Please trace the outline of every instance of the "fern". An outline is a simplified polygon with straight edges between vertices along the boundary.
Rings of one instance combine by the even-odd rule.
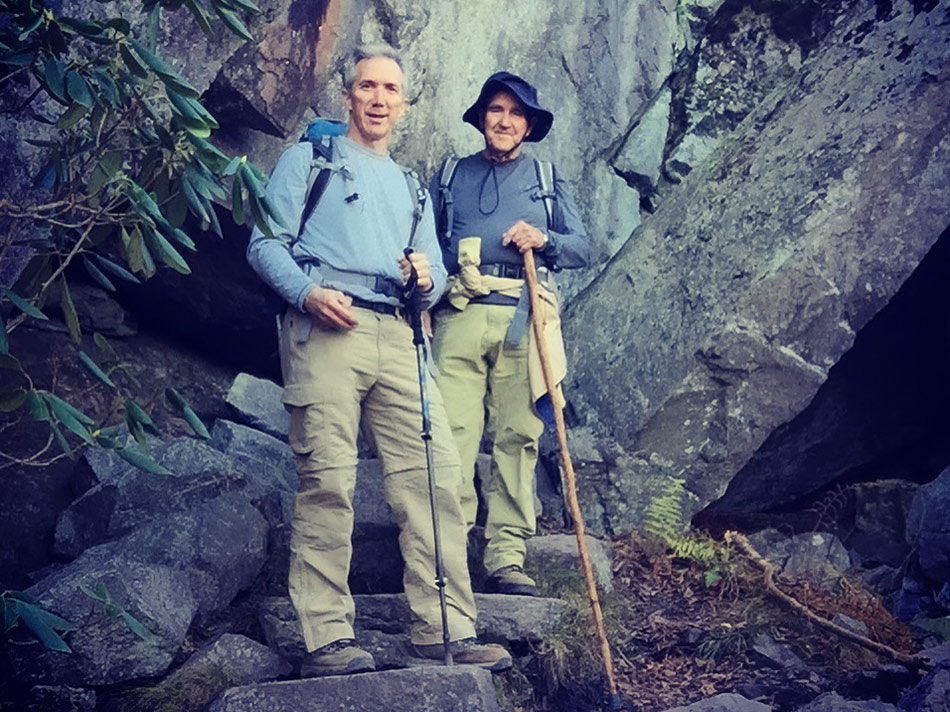
[[[685,526],[683,510],[683,499],[685,495],[684,479],[671,478],[661,494],[650,502],[645,513],[644,529],[650,534],[656,537],[672,548],[674,542],[681,538]]]
[[[688,531],[688,525],[685,520],[683,504],[686,494],[683,479],[671,478],[661,494],[650,503],[645,512],[644,528],[646,532],[660,540],[678,557],[698,561],[707,567],[704,578],[707,586],[711,586],[722,578],[722,567],[729,559],[729,548],[704,534]]]

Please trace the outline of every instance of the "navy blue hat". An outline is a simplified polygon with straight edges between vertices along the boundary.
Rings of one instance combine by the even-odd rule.
[[[491,75],[485,82],[475,103],[464,112],[463,121],[469,123],[480,131],[484,131],[481,123],[482,117],[486,104],[497,91],[506,90],[515,95],[526,108],[530,118],[534,119],[534,126],[530,133],[524,140],[536,142],[542,140],[550,130],[554,118],[552,113],[539,105],[536,88],[523,79],[508,72],[502,71]]]

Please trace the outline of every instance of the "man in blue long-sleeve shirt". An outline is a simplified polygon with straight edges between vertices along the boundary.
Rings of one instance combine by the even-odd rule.
[[[411,640],[419,657],[441,660],[443,651],[424,445],[420,437],[419,383],[411,330],[404,317],[399,296],[414,267],[425,307],[441,294],[446,278],[435,235],[431,209],[428,205],[417,226],[409,258],[402,256],[413,228],[415,203],[403,171],[386,153],[394,126],[405,110],[405,79],[399,58],[390,47],[381,46],[357,50],[343,93],[349,116],[346,135],[334,139],[330,178],[315,209],[299,230],[312,170],[313,148],[305,141],[282,154],[266,189],[279,217],[270,239],[256,229],[247,250],[251,267],[290,305],[282,321],[280,349],[284,386],[283,402],[290,412],[289,442],[295,454],[300,482],[292,525],[289,589],[302,626],[308,653],[301,666],[302,677],[375,670],[374,659],[354,641],[354,604],[348,588],[358,432],[361,418],[371,428],[384,469],[384,492],[401,530],[400,545],[405,563],[404,585],[412,613]],[[466,528],[458,503],[459,463],[438,389],[430,388],[433,457],[444,559],[449,636],[455,662],[477,664],[495,671],[511,667],[511,656],[500,646],[478,644],[474,637],[475,606],[466,563]]]
[[[462,508],[469,526],[475,523],[477,500],[473,482],[476,459],[484,425],[483,401],[487,404],[490,431],[493,437],[492,475],[487,496],[485,567],[498,592],[536,596],[536,584],[523,570],[527,539],[537,528],[534,500],[535,469],[543,424],[536,411],[529,378],[530,338],[524,327],[526,311],[517,306],[523,295],[523,252],[535,251],[542,286],[553,286],[553,269],[585,267],[590,257],[590,243],[567,184],[551,171],[552,186],[541,186],[542,165],[520,151],[524,141],[541,141],[552,126],[553,114],[539,105],[535,88],[523,79],[506,71],[489,76],[475,102],[462,117],[484,134],[485,149],[458,161],[450,179],[445,165],[433,181],[431,193],[439,196],[440,239],[451,287],[435,316],[434,350],[441,389],[463,465]],[[551,322],[556,322],[556,297],[553,289],[542,294],[552,307]],[[544,198],[554,198],[550,225]],[[560,344],[560,333],[556,328],[547,341]]]

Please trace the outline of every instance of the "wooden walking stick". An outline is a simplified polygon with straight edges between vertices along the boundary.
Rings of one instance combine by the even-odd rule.
[[[577,497],[575,473],[568,447],[563,408],[563,400],[553,374],[544,333],[545,325],[539,292],[533,249],[523,254],[526,281],[529,292],[531,316],[545,384],[552,403],[561,460],[564,471],[565,494],[570,513],[574,521],[577,545],[604,664],[607,681],[607,703],[610,710],[622,710],[622,699],[617,690],[610,648],[607,638],[594,574],[587,546],[584,522]]]

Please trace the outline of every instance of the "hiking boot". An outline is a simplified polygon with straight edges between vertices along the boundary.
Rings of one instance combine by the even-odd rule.
[[[513,564],[501,568],[492,573],[490,577],[490,583],[498,593],[515,595],[538,596],[538,591],[535,581],[524,573],[521,565]]]
[[[306,678],[359,673],[375,671],[375,663],[371,654],[359,648],[354,639],[340,639],[305,655],[300,667],[300,678]]]
[[[510,669],[512,665],[511,655],[500,645],[479,643],[474,637],[450,642],[449,647],[455,664],[475,665],[495,673]],[[427,660],[440,661],[444,660],[444,652],[442,643],[427,645],[412,644],[412,647],[418,656]]]

